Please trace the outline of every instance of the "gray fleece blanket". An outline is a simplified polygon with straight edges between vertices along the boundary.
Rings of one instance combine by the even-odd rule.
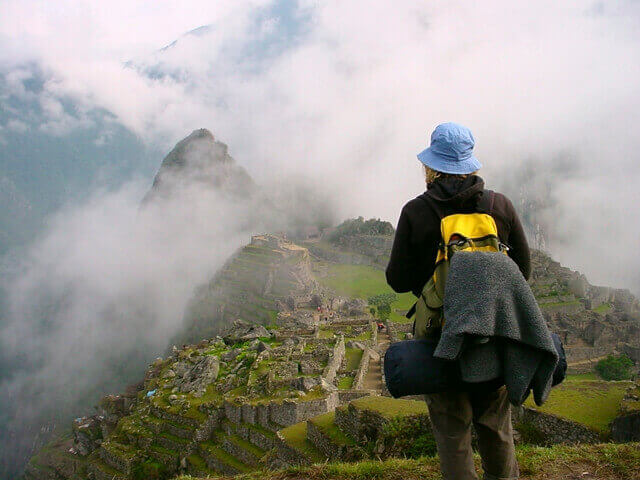
[[[445,323],[440,340],[434,353],[435,357],[459,362],[462,380],[473,383],[482,382],[502,377],[507,388],[510,401],[515,405],[522,404],[532,389],[536,405],[541,405],[550,393],[552,378],[558,357],[551,335],[531,289],[514,262],[504,254],[492,252],[457,252],[452,257],[445,289],[444,310]]]

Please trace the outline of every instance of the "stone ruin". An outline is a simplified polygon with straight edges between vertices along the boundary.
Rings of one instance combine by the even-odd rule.
[[[260,464],[276,445],[280,430],[334,410],[356,398],[383,392],[380,368],[365,382],[372,359],[379,362],[377,325],[361,301],[323,301],[320,309],[303,308],[281,313],[277,329],[237,319],[221,336],[179,349],[175,348],[167,359],[158,359],[150,366],[143,383],[124,395],[110,395],[101,401],[97,415],[76,419],[73,425],[73,441],[68,450],[76,461],[70,471],[78,478],[121,480],[133,478],[139,470],[160,463],[169,474],[184,472],[196,475],[234,474],[246,471]],[[41,478],[42,472],[33,466],[26,478]],[[65,472],[57,472],[58,478],[71,478]],[[339,308],[335,311],[328,308],[329,303]]]

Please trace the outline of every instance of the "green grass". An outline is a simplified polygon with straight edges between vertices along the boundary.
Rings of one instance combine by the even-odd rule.
[[[252,468],[243,463],[227,452],[223,450],[217,445],[209,441],[201,443],[201,447],[209,454],[224,463],[235,468],[236,469],[241,472],[247,472]]]
[[[345,342],[350,341],[348,340],[359,341],[364,341],[371,340],[372,336],[373,333],[372,333],[371,329],[367,329],[364,331],[356,336],[351,336],[345,337]]]
[[[394,293],[386,282],[384,272],[380,269],[374,267],[363,265],[333,264],[329,264],[327,270],[327,276],[319,278],[320,282],[340,295],[365,299],[375,295],[389,293]],[[404,323],[413,321],[405,318],[403,314],[398,313],[397,310],[406,311],[412,306],[415,301],[415,297],[410,293],[397,294],[398,300],[391,304],[391,312],[390,319],[395,322]]]
[[[190,440],[171,434],[167,432],[164,432],[159,434],[160,437],[163,437],[176,443],[184,445],[188,445],[190,442]]]
[[[345,390],[347,390],[351,388],[353,383],[353,377],[348,376],[344,376],[346,377],[343,377],[339,380],[337,385],[338,389]]]
[[[350,403],[357,409],[374,411],[387,418],[391,418],[399,416],[424,414],[428,414],[426,403],[422,401],[399,399],[394,399],[390,397],[380,396],[369,396],[356,399]]]
[[[332,338],[334,335],[334,331],[328,328],[320,328],[319,333],[319,338]]]
[[[201,472],[203,472],[209,475],[216,475],[216,472],[209,468],[204,459],[200,455],[196,454],[192,454],[187,457],[187,461],[193,466]]]
[[[293,448],[301,452],[310,459],[315,462],[321,462],[324,460],[324,456],[306,439],[307,422],[300,422],[300,423],[292,425],[281,430],[280,433],[284,438],[286,443]]]
[[[592,310],[598,313],[603,314],[610,312],[612,309],[612,305],[608,303],[603,303],[601,304]]]
[[[355,443],[353,439],[349,437],[336,426],[334,422],[335,420],[335,410],[318,416],[308,420],[324,434],[330,438],[334,444],[347,445],[354,445]]]
[[[275,438],[275,433],[259,424],[242,423],[246,426],[246,427],[259,433],[268,438]]]
[[[601,380],[584,380],[573,377],[558,386],[554,387],[547,401],[540,407],[535,406],[530,396],[524,404],[543,412],[550,413],[577,422],[602,433],[607,433],[609,429],[609,424],[616,416],[621,402],[626,390],[631,383],[626,381],[614,382],[609,382]]]
[[[228,438],[231,442],[243,449],[249,452],[259,459],[265,455],[265,451],[236,435],[229,435]]]
[[[637,480],[640,476],[640,443],[619,444],[579,445],[575,446],[559,445],[550,448],[523,446],[517,446],[516,453],[520,467],[522,480],[547,480],[577,478],[586,478],[608,480]],[[438,457],[423,457],[416,459],[406,459],[392,458],[384,460],[368,460],[351,463],[320,463],[312,466],[292,467],[278,471],[257,471],[235,477],[235,480],[401,480],[439,480],[441,476]],[[476,454],[474,458],[477,471],[481,471],[480,457]],[[175,480],[188,480],[193,477],[181,476]],[[582,472],[590,474],[583,477]]]
[[[118,424],[119,429],[122,433],[129,434],[135,436],[140,436],[149,438],[153,437],[153,432],[151,431],[143,425],[142,417],[137,414],[133,414],[126,417],[121,418]]]
[[[164,447],[158,444],[153,443],[150,447],[150,449],[163,454],[166,455],[173,457],[177,457],[181,454],[178,451]]]
[[[346,367],[347,371],[352,371],[357,370],[363,355],[363,351],[357,348],[346,347],[345,350],[346,363]]]
[[[101,447],[115,456],[128,460],[135,458],[139,451],[134,447],[130,445],[126,445],[116,442],[112,440],[107,440],[102,443]]]

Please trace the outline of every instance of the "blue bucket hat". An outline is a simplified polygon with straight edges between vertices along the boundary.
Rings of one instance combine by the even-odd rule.
[[[468,128],[456,123],[451,122],[438,125],[431,135],[431,142],[430,146],[418,154],[417,158],[425,165],[436,171],[453,174],[468,174],[476,171],[481,168],[481,164],[473,154],[473,148],[475,143],[474,138],[471,132]]]

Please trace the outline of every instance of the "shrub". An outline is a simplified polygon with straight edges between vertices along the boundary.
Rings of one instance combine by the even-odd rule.
[[[633,361],[626,355],[622,354],[617,356],[609,355],[606,358],[599,361],[596,366],[597,373],[605,380],[626,380],[631,378],[632,373]]]
[[[391,304],[397,300],[397,295],[393,293],[387,293],[383,294],[379,294],[368,298],[368,303],[377,307],[378,315],[380,319],[385,320],[389,318],[391,311]]]

